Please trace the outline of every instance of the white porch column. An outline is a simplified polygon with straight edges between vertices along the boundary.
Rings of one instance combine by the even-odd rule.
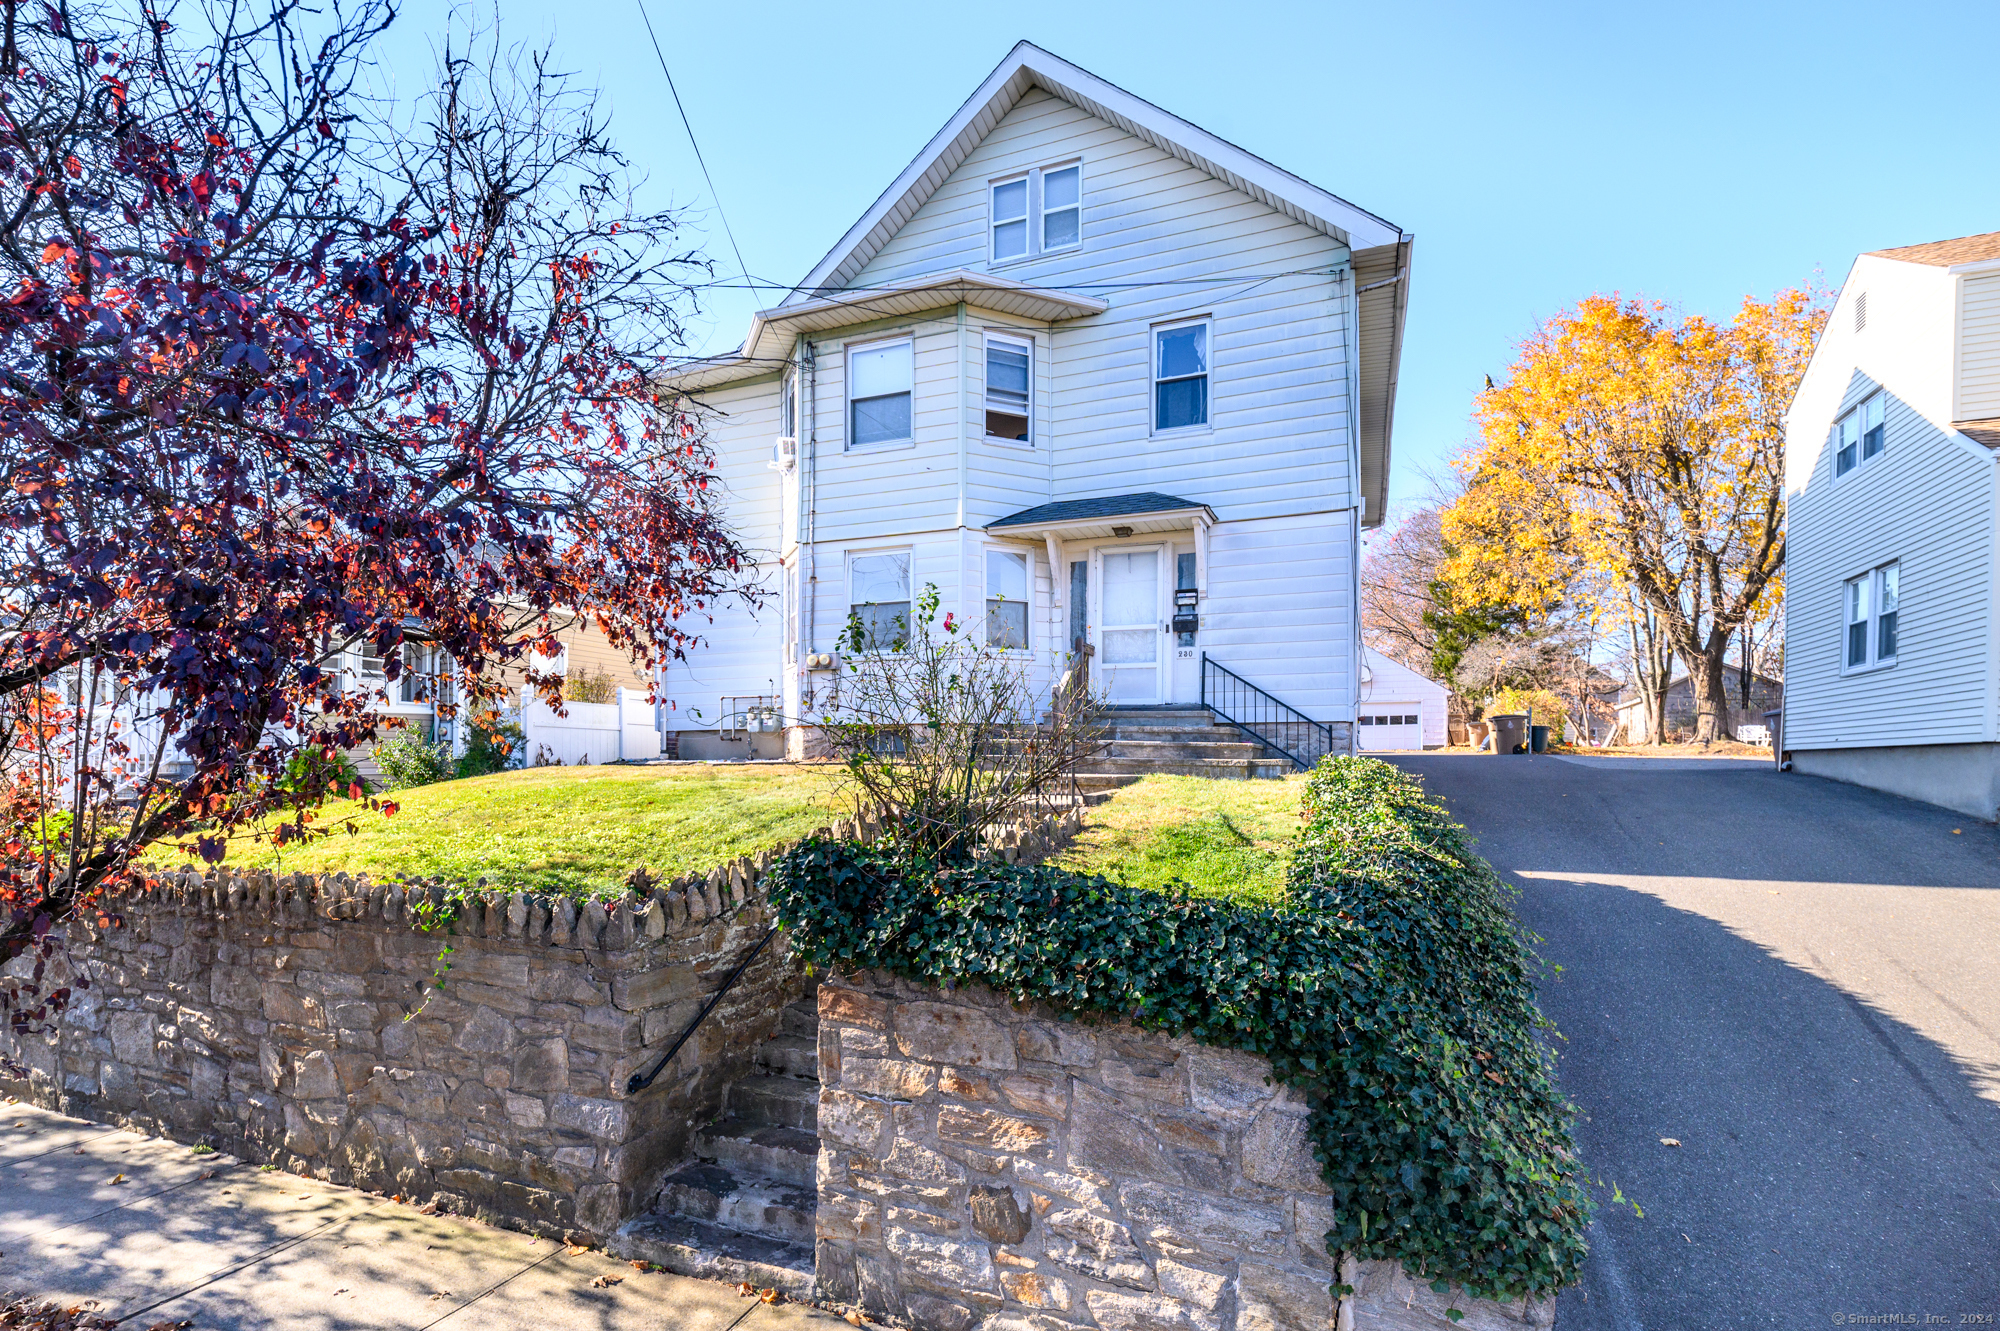
[[[1053,620],[1051,638],[1053,644],[1052,665],[1059,667],[1065,651],[1069,649],[1067,638],[1067,578],[1062,559],[1060,542],[1053,533],[1045,532],[1045,541],[1050,570],[1051,592],[1050,603]]]
[[[1208,593],[1207,585],[1208,577],[1208,523],[1199,515],[1194,519],[1193,530],[1196,560],[1196,577],[1197,589],[1200,599],[1205,603]]]

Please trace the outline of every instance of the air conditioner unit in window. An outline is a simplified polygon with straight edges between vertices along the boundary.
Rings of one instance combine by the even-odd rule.
[[[797,441],[795,437],[781,436],[774,440],[771,459],[768,465],[772,470],[789,471],[795,466],[797,455]]]

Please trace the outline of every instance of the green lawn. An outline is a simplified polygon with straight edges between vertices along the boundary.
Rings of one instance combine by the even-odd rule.
[[[1148,776],[1116,792],[1110,802],[1089,810],[1085,830],[1055,864],[1104,875],[1134,887],[1157,889],[1178,878],[1199,895],[1226,898],[1253,905],[1275,904],[1283,898],[1306,776],[1299,774],[1280,780],[1230,781],[1171,775]]]
[[[386,796],[401,807],[391,818],[342,801],[326,805],[315,821],[323,825],[354,819],[356,833],[340,832],[279,854],[267,843],[243,841],[232,847],[229,864],[294,872],[365,872],[372,875],[434,877],[469,884],[485,876],[495,888],[577,896],[614,894],[634,867],[642,865],[664,880],[793,839],[839,816],[830,799],[833,774],[828,768],[781,766],[601,766],[536,768],[400,790]]]

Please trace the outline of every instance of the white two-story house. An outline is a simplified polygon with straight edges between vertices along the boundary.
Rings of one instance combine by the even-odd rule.
[[[757,556],[765,604],[718,610],[702,645],[666,673],[667,717],[684,757],[804,752],[800,704],[842,666],[836,640],[853,612],[873,621],[902,613],[928,583],[951,613],[1053,681],[1085,643],[1093,683],[1114,705],[1137,707],[1200,703],[1205,659],[1351,742],[1360,672],[1356,577],[1359,532],[1382,521],[1413,238],[1393,225],[1026,42],[1006,58],[785,301],[755,316],[739,353],[677,367],[666,380],[707,410],[728,517]]]
[[[1782,742],[1795,770],[1888,790],[1990,820],[2000,809],[2000,582],[2000,465],[2000,232],[1864,254],[1855,261],[1804,377],[1787,422],[1787,642]]]

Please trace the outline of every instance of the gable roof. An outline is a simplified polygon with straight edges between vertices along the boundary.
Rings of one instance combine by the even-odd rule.
[[[1359,251],[1396,244],[1405,239],[1400,228],[1024,40],[1017,45],[888,188],[814,268],[784,304],[798,303],[849,283],[931,196],[1027,91],[1037,86],[1198,168],[1272,208]]]
[[[1961,264],[2000,259],[2000,231],[1870,252],[1870,256],[1938,267],[1950,267]]]

